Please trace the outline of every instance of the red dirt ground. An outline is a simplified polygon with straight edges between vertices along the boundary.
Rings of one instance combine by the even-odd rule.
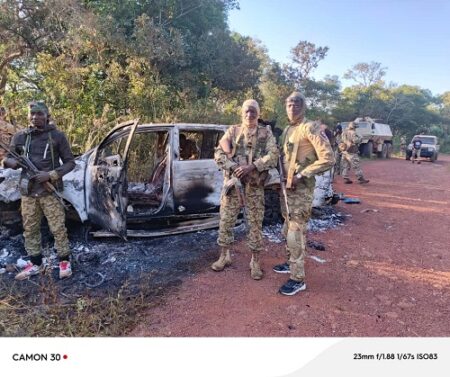
[[[273,244],[266,240],[266,249],[262,256],[265,276],[260,282],[250,279],[248,264],[250,257],[244,241],[236,243],[232,266],[219,274],[208,269],[187,280],[176,290],[166,297],[165,303],[149,311],[144,322],[132,332],[130,336],[283,336],[309,337],[320,336],[450,336],[450,156],[441,156],[437,163],[423,162],[420,166],[401,159],[363,161],[362,165],[365,175],[371,182],[367,185],[344,185],[338,176],[334,190],[361,198],[361,204],[338,204],[338,209],[351,216],[344,225],[334,230],[309,235],[310,239],[325,243],[326,251],[309,250],[309,254],[325,259],[326,263],[319,263],[308,257],[306,261],[307,290],[290,298],[276,293],[288,276],[274,273],[270,267],[284,260],[283,244]]]

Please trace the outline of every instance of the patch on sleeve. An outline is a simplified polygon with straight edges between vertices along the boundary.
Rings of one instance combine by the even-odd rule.
[[[330,142],[329,139],[326,134],[324,130],[321,130],[319,133],[320,137],[325,141],[329,143]]]

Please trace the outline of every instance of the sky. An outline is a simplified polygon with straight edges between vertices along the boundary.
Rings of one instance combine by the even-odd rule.
[[[290,63],[290,51],[300,40],[306,40],[318,46],[328,46],[330,51],[311,76],[319,80],[327,75],[338,75],[344,87],[354,83],[343,79],[343,74],[356,63],[376,61],[387,67],[387,73],[384,79],[388,83],[416,85],[429,90],[435,95],[450,91],[450,0],[272,0],[239,0],[240,10],[232,10],[229,14],[229,25],[231,30],[260,40],[266,47],[271,58],[281,63]]]

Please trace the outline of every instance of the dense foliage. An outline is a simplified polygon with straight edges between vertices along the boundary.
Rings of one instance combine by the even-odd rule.
[[[227,22],[228,11],[239,6],[234,0],[0,0],[0,103],[9,109],[9,120],[26,125],[25,103],[32,99],[45,99],[49,104],[57,124],[67,132],[73,145],[80,152],[96,144],[112,126],[121,120],[135,118],[151,122],[194,122],[231,123],[239,120],[239,106],[245,98],[252,97],[260,100],[264,118],[277,119],[280,125],[285,124],[284,99],[295,87],[304,90],[308,100],[310,118],[321,118],[331,125],[360,116],[369,116],[391,124],[397,138],[402,135],[409,137],[421,131],[438,135],[444,149],[450,150],[450,91],[438,96],[425,89],[407,85],[388,85],[383,81],[387,68],[376,62],[357,63],[345,73],[344,78],[354,80],[356,85],[342,89],[339,77],[330,75],[321,80],[314,79],[313,72],[326,56],[329,49],[303,40],[292,48],[292,63],[283,66],[269,57],[265,48],[259,41],[230,31]]]

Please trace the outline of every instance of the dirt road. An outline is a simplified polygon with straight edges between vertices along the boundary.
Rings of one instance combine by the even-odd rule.
[[[343,213],[350,215],[344,226],[322,233],[310,234],[310,239],[323,242],[326,247],[325,251],[310,250],[306,263],[307,290],[292,297],[282,296],[276,292],[288,277],[272,272],[272,265],[283,261],[283,245],[266,241],[263,257],[264,280],[254,281],[250,278],[248,269],[249,253],[243,241],[236,243],[233,266],[220,274],[207,269],[188,278],[174,291],[166,297],[165,304],[151,309],[147,314],[143,323],[129,335],[136,336],[362,336],[450,336],[450,195],[450,156],[440,156],[440,160],[433,164],[428,162],[416,165],[401,159],[364,161],[363,168],[370,181],[368,185],[343,185],[339,176],[334,189],[361,199],[361,204],[337,204]],[[319,262],[310,256],[320,257]]]

